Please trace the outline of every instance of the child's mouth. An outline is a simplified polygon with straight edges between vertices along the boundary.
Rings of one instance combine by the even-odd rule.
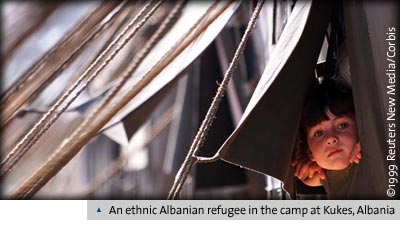
[[[328,154],[328,157],[330,157],[341,152],[343,150],[341,149],[337,149],[332,151]]]

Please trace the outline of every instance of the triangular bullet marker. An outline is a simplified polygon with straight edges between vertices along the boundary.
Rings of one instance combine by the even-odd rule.
[[[98,207],[97,212],[100,213],[101,211],[100,207],[99,209]]]

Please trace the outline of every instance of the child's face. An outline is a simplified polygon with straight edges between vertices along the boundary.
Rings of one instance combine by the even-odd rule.
[[[331,170],[340,170],[346,168],[349,164],[349,156],[358,141],[358,137],[356,123],[351,117],[343,116],[338,117],[334,115],[329,111],[327,113],[329,119],[328,121],[324,121],[310,128],[307,134],[307,140],[311,153],[311,159],[323,168]]]

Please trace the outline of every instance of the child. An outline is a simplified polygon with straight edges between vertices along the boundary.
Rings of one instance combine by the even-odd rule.
[[[345,198],[347,189],[351,183],[351,179],[355,169],[352,163],[358,164],[361,158],[361,147],[359,143],[355,115],[354,105],[351,90],[343,84],[336,83],[332,80],[326,80],[320,85],[314,87],[309,95],[304,108],[302,117],[298,144],[295,155],[296,159],[291,163],[295,168],[295,176],[308,186],[318,186],[323,185],[327,193],[329,198]]]

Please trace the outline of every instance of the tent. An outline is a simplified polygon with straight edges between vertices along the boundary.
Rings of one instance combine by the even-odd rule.
[[[325,2],[297,2],[297,3],[273,55],[248,105],[240,123],[218,152],[219,156],[229,162],[278,178],[284,182],[285,188],[294,198],[294,190],[293,171],[290,164],[296,138],[302,106],[305,94],[310,84],[317,58],[328,23],[333,5],[333,1]],[[359,2],[346,2],[344,6],[346,29],[350,50],[350,68],[355,101],[357,121],[363,155],[363,159],[347,193],[347,198],[356,199],[386,199],[390,198],[386,193],[388,186],[388,164],[398,165],[398,158],[394,161],[385,160],[388,154],[387,136],[388,126],[386,114],[388,110],[387,80],[384,76],[387,67],[386,58],[387,45],[386,34],[391,26],[398,24],[398,4],[393,1],[383,3],[363,1]]]

